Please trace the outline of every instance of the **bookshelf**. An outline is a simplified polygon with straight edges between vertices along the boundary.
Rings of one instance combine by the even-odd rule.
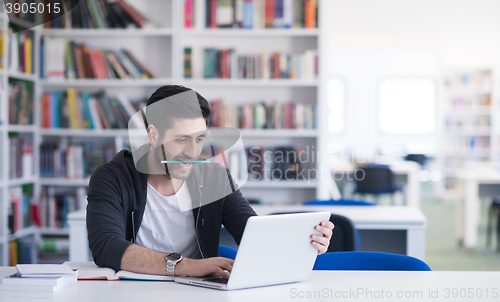
[[[128,131],[124,129],[76,129],[39,127],[43,120],[41,113],[41,98],[43,94],[71,89],[91,92],[104,91],[111,97],[123,92],[132,102],[144,101],[160,86],[173,83],[185,85],[198,91],[210,101],[219,98],[229,105],[254,104],[258,102],[275,103],[291,102],[317,105],[316,129],[239,129],[245,146],[257,146],[267,148],[278,146],[308,146],[317,152],[324,144],[325,134],[320,125],[325,121],[324,88],[320,65],[321,55],[318,54],[318,75],[309,79],[270,78],[266,79],[207,79],[200,77],[184,78],[183,61],[183,48],[189,46],[194,48],[193,60],[199,59],[196,55],[204,47],[228,48],[232,47],[244,54],[280,52],[285,53],[301,53],[310,49],[321,50],[321,16],[318,16],[318,28],[255,28],[251,29],[221,28],[204,28],[204,1],[195,0],[195,27],[185,29],[183,17],[185,0],[126,0],[136,9],[149,19],[154,26],[143,28],[86,28],[47,28],[42,25],[33,28],[35,43],[34,62],[35,74],[29,74],[0,70],[1,83],[6,85],[9,78],[32,81],[34,85],[35,125],[6,125],[7,116],[6,91],[2,90],[0,106],[0,143],[2,164],[9,162],[8,133],[14,131],[32,136],[34,151],[34,176],[8,181],[8,173],[3,168],[0,177],[0,202],[2,213],[7,213],[9,202],[8,187],[31,184],[39,206],[43,208],[44,196],[54,194],[61,197],[81,195],[88,185],[89,179],[87,175],[73,179],[42,176],[38,160],[45,146],[62,142],[68,145],[82,145],[88,140],[97,146],[114,145],[116,152],[128,144]],[[39,76],[43,59],[40,54],[40,47],[47,38],[63,39],[85,44],[92,48],[127,48],[156,76],[146,79],[56,79]],[[259,200],[264,203],[296,203],[319,196],[325,191],[325,183],[321,180],[270,180],[252,181],[248,180],[242,191],[246,198]],[[29,227],[13,234],[8,233],[6,215],[1,215],[0,220],[0,265],[7,265],[9,258],[9,240],[32,236],[37,240],[44,238],[59,240],[67,235],[67,230],[58,226]],[[202,62],[193,61],[194,75],[201,74]],[[0,11],[0,21],[4,27],[8,21]],[[214,127],[211,132],[216,136],[218,131]],[[321,170],[322,166],[316,162],[316,169]]]
[[[443,111],[443,128],[441,154],[440,158],[443,173],[440,194],[443,199],[456,198],[460,195],[456,175],[457,170],[478,163],[498,160],[498,135],[495,130],[495,120],[498,116],[498,107],[494,89],[494,75],[491,69],[479,69],[477,70],[463,70],[449,71],[445,78],[446,94]]]

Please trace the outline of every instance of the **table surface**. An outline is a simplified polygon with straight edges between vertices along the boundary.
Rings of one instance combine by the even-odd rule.
[[[314,206],[292,205],[252,205],[252,207],[258,215],[267,215],[272,213],[285,212],[310,211],[325,211],[345,216],[352,220],[356,227],[361,227],[364,225],[395,225],[418,226],[426,226],[427,219],[420,209],[403,206]],[[68,222],[85,221],[85,209],[68,214]]]
[[[238,301],[294,301],[298,300],[315,301],[319,300],[326,301],[363,301],[371,300],[384,301],[389,295],[396,301],[499,301],[500,289],[500,272],[435,272],[343,271],[313,271],[310,278],[303,282],[257,288],[232,291],[222,291],[179,284],[172,282],[127,281],[79,281],[53,293],[47,293],[23,291],[0,291],[0,301],[4,302],[17,301],[59,301],[69,302],[90,301],[94,302],[101,301],[106,302],[111,301],[130,302],[145,301]],[[16,272],[14,267],[0,267],[0,278]],[[456,289],[457,299],[453,299],[452,289]],[[409,296],[403,299],[394,299],[397,295]],[[429,299],[429,295],[437,295],[440,299]],[[366,299],[370,297],[368,292],[371,292],[372,299]],[[314,298],[307,300],[308,295]],[[469,299],[467,295],[475,295]],[[459,296],[465,294],[465,299]],[[496,291],[497,297],[493,297]]]

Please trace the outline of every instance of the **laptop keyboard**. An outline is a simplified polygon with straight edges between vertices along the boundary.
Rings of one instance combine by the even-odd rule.
[[[206,278],[208,279],[204,279],[201,281],[206,281],[218,283],[225,284],[227,284],[228,280],[229,279],[221,278]]]

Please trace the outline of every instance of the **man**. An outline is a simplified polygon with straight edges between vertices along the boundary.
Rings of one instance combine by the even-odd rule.
[[[222,223],[239,245],[247,219],[256,214],[228,175],[227,170],[219,164],[206,164],[160,163],[165,160],[184,162],[199,160],[205,138],[210,111],[209,104],[201,95],[184,86],[171,85],[161,87],[150,96],[146,110],[147,138],[149,142],[134,151],[123,150],[116,154],[112,161],[96,169],[91,178],[88,191],[87,224],[89,244],[95,263],[101,266],[147,274],[170,275],[184,275],[199,277],[214,273],[228,277],[224,270],[231,271],[234,260],[218,257],[219,236]],[[321,253],[326,252],[334,227],[331,222],[325,221],[315,228],[324,236],[311,235],[311,244]],[[177,254],[183,255],[180,261],[167,258]],[[269,236],[279,236],[278,232],[272,231]]]

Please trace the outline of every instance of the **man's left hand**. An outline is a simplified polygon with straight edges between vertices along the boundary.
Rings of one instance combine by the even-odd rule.
[[[315,230],[321,233],[323,235],[311,235],[311,239],[312,239],[311,243],[317,250],[318,248],[318,255],[326,252],[330,243],[330,240],[333,234],[334,225],[332,222],[328,221],[322,221],[320,224],[315,227]]]

